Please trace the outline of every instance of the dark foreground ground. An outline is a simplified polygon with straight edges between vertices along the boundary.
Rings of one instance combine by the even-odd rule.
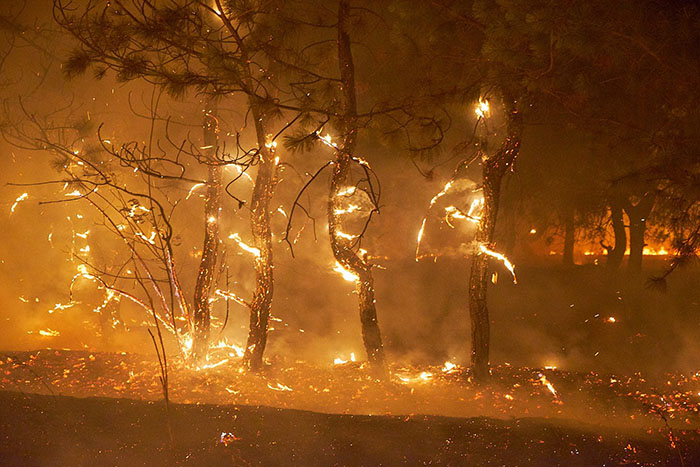
[[[0,395],[0,463],[5,466],[191,465],[206,466],[231,465],[397,465],[401,464],[480,465],[700,465],[700,434],[693,429],[679,436],[676,449],[659,431],[627,429],[623,431],[550,419],[524,418],[505,420],[486,418],[452,418],[432,416],[395,417],[382,416],[335,415],[268,407],[173,404],[170,411],[174,448],[169,439],[164,403],[122,399],[51,396],[2,391]]]

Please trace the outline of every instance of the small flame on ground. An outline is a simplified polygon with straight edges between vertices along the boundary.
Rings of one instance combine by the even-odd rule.
[[[447,361],[446,361],[442,367],[442,371],[447,374],[453,373],[457,371],[458,365],[454,363]]]
[[[267,386],[271,390],[283,392],[287,391],[288,392],[292,391],[294,390],[290,387],[285,385],[278,382],[273,386],[272,384],[268,383]]]
[[[556,390],[546,377],[545,375],[541,374],[539,380],[543,385],[547,387],[547,389],[551,392],[554,397],[558,397],[558,394]]]
[[[349,362],[356,362],[356,358],[354,352],[350,354],[350,360],[345,360],[339,357],[336,357],[334,360],[334,364],[336,365],[340,365],[345,364]]]

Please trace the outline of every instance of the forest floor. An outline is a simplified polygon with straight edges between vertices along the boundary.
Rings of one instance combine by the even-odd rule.
[[[0,368],[0,464],[5,465],[363,465],[432,464],[453,465],[595,465],[608,464],[649,465],[700,465],[700,373],[669,375],[651,382],[640,375],[622,376],[574,373],[551,369],[494,367],[492,381],[484,387],[471,383],[467,370],[458,366],[408,367],[392,366],[390,376],[381,382],[373,378],[364,364],[351,362],[322,368],[299,362],[274,362],[259,376],[241,371],[236,358],[223,358],[205,369],[193,370],[174,360],[169,366],[170,409],[166,410],[158,377],[158,362],[145,355],[47,349],[28,352],[3,352]]]

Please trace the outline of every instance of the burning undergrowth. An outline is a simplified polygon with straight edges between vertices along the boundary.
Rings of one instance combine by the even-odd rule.
[[[647,380],[640,374],[621,376],[566,372],[553,368],[519,368],[503,365],[494,367],[489,384],[474,385],[467,369],[449,362],[438,366],[411,366],[391,365],[388,377],[381,381],[376,379],[364,362],[338,360],[324,368],[301,361],[274,360],[259,374],[249,372],[242,367],[240,357],[232,353],[196,371],[176,359],[169,364],[169,393],[171,402],[266,406],[308,410],[330,413],[388,415],[400,416],[422,414],[462,417],[486,416],[499,418],[540,417],[563,419],[612,426],[641,427],[666,433],[694,432],[700,429],[700,374],[667,374],[663,379]],[[47,350],[4,354],[0,368],[0,389],[5,390],[82,397],[101,397],[158,400],[162,398],[162,389],[158,380],[159,365],[154,359],[140,354]]]

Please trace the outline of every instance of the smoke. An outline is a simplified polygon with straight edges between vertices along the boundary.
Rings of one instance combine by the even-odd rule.
[[[533,187],[518,179],[516,170],[511,191],[504,193],[497,246],[511,257],[516,266],[518,285],[511,284],[508,271],[496,259],[491,262],[495,282],[489,289],[492,337],[491,362],[533,367],[552,366],[570,370],[616,372],[690,370],[700,355],[697,339],[698,311],[697,270],[678,271],[665,295],[643,288],[644,279],[663,266],[647,258],[643,277],[629,279],[624,271],[612,276],[600,265],[587,264],[568,269],[558,266],[560,255],[549,256],[529,235],[530,226],[509,225],[507,219],[527,214],[522,207]],[[470,207],[479,162],[428,212],[429,202],[452,176],[452,161],[421,175],[407,157],[365,135],[357,154],[370,161],[382,184],[381,212],[373,218],[362,245],[374,259],[378,318],[390,360],[437,364],[448,360],[467,365],[471,351],[468,297],[469,254],[474,232],[473,224],[455,219],[453,229],[444,220],[445,206]],[[75,288],[74,307],[49,313],[58,304],[67,302],[76,263],[71,262],[72,230],[92,230],[94,254],[100,264],[110,268],[124,254],[122,243],[105,232],[99,215],[84,201],[40,205],[36,202],[62,198],[61,187],[7,187],[6,182],[33,182],[56,179],[50,154],[22,149],[2,141],[0,164],[4,231],[0,232],[0,317],[5,350],[56,347],[153,352],[145,327],[153,319],[124,298],[118,310],[128,330],[120,328],[106,336],[99,317],[91,311],[103,301],[103,294],[93,282],[82,278]],[[291,154],[278,150],[286,166],[272,205],[276,280],[268,354],[322,364],[353,354],[364,359],[354,286],[334,271],[326,221],[327,173],[319,177],[301,200],[309,214],[296,211],[290,238],[294,245],[294,256],[282,240],[294,198],[311,173],[332,157],[332,150],[320,144],[310,153]],[[68,83],[57,77],[48,107],[77,98],[85,105],[69,117],[73,121],[92,121],[88,134],[95,138],[96,127],[104,121],[103,133],[115,142],[148,141],[147,121],[132,112],[147,109],[153,89],[140,83],[118,84],[108,78],[99,83],[86,76]],[[197,191],[187,200],[192,183],[170,182],[160,185],[165,196],[178,202],[173,211],[177,265],[190,301],[203,237],[203,202]],[[249,298],[253,289],[253,258],[226,237],[237,232],[245,242],[250,239],[247,206],[227,197],[221,227],[226,266],[216,283],[240,296]],[[164,99],[160,108],[162,119],[171,119],[168,136],[177,141],[199,138],[202,106],[195,95],[186,103]],[[241,345],[245,340],[249,317],[244,306],[215,297],[213,339],[226,338]],[[220,104],[222,139],[231,152],[236,146],[236,135],[246,123],[237,101]],[[543,154],[534,134],[524,141],[519,166],[531,163]],[[437,256],[415,262],[416,236],[424,216],[428,216],[422,249]],[[250,200],[251,182],[243,176],[229,189],[239,200]],[[160,119],[156,148],[171,151]],[[18,195],[27,190],[31,195],[10,216],[10,207]],[[562,151],[581,151],[579,141],[562,145]],[[58,330],[60,335],[53,337],[37,334],[42,329]],[[46,110],[41,102],[34,101],[36,111]],[[227,169],[229,181],[238,173]],[[15,91],[5,90],[3,97],[13,96]]]

